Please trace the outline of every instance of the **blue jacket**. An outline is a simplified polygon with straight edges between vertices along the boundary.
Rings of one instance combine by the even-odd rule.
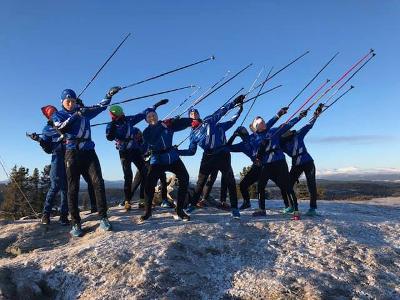
[[[115,145],[117,150],[121,151],[135,149],[141,149],[142,147],[141,143],[142,135],[140,130],[133,126],[145,119],[145,111],[138,114],[130,116],[125,116],[119,120],[111,122],[107,125],[106,130],[106,138],[110,141],[115,140]]]
[[[149,125],[143,132],[143,136],[144,142],[150,153],[150,164],[153,165],[157,164],[168,165],[176,162],[179,158],[178,150],[172,146],[174,132],[180,131],[185,129],[191,126],[192,118],[182,118],[180,119],[171,119],[163,121],[159,121],[156,125]]]
[[[59,111],[54,113],[52,117],[53,122],[56,129],[63,134],[67,150],[71,149],[88,150],[94,149],[95,145],[91,138],[90,120],[92,119],[105,110],[112,99],[104,99],[97,105],[85,108],[80,113],[77,104],[72,111],[67,111],[64,107]]]
[[[64,153],[65,147],[64,147],[61,135],[53,128],[51,122],[50,122],[43,128],[42,132],[42,136],[39,141],[40,145],[45,152],[51,154],[49,153],[55,154],[64,155]]]
[[[258,155],[262,155],[262,163],[263,165],[285,159],[284,154],[280,146],[281,135],[287,131],[291,128],[298,122],[302,119],[299,117],[295,117],[286,124],[283,124],[278,127],[271,128],[267,133],[265,137],[258,150]]]
[[[230,103],[222,107],[215,112],[211,115],[206,117],[203,121],[201,125],[191,131],[190,136],[190,141],[189,148],[184,150],[178,150],[179,155],[186,156],[191,156],[195,154],[197,150],[198,145],[205,151],[210,151],[215,153],[222,151],[228,151],[226,144],[226,137],[225,132],[231,128],[235,123],[239,117],[240,113],[235,114],[229,121],[220,123],[220,119],[231,109],[235,106],[235,102],[230,102]]]
[[[281,141],[281,145],[282,149],[286,154],[292,158],[292,166],[298,166],[304,164],[308,162],[313,161],[313,159],[307,151],[306,147],[304,143],[304,139],[306,135],[310,130],[313,126],[317,118],[312,118],[309,123],[304,126],[299,130],[295,132],[291,138],[287,140],[286,139]]]
[[[261,143],[265,138],[267,134],[270,129],[279,119],[279,117],[275,115],[275,116],[266,123],[266,130],[262,132],[257,133],[253,133],[246,138],[241,142],[237,144],[229,145],[228,146],[229,151],[234,152],[241,152],[248,156],[253,162],[256,158],[257,154],[257,152]]]

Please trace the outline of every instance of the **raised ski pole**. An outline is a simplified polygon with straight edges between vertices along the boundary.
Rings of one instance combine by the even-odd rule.
[[[368,53],[359,60],[346,71],[339,79],[326,90],[323,94],[310,104],[310,105],[306,110],[308,111],[322,98],[327,94],[337,85],[354,69],[368,57],[371,53],[374,54],[373,51],[375,50],[371,49]],[[342,84],[341,88],[343,86]]]
[[[331,80],[327,79],[310,97],[290,116],[285,122],[284,124],[286,124],[302,109],[311,99],[315,97],[316,94],[320,92],[320,90],[324,88],[327,83]]]
[[[211,57],[183,66],[179,67],[174,69],[160,74],[155,76],[150,77],[146,79],[126,85],[121,88],[124,89],[131,87],[150,81],[164,76],[181,70],[206,62],[211,60],[215,60],[215,56],[211,56]]]
[[[195,103],[205,95],[219,84],[229,75],[230,71],[228,70],[225,75],[211,86],[199,96],[195,99],[193,101],[190,105],[190,106],[187,107],[185,111],[189,110]]]
[[[258,97],[259,97],[270,92],[283,86],[284,85],[278,85],[270,89],[259,94]],[[251,101],[252,100],[253,100],[258,96],[254,96],[244,101],[243,102],[242,104],[244,104]],[[234,106],[236,107],[239,105]]]
[[[222,107],[231,101],[235,96],[241,92],[244,88],[242,88],[240,89],[225,102],[222,106]],[[190,136],[190,133],[186,138],[181,141],[178,145],[175,146],[178,147],[186,141]],[[199,127],[198,127],[193,131],[198,131],[199,129]]]
[[[81,91],[77,97],[78,99],[82,95],[95,79],[102,70],[111,59],[116,53],[123,44],[128,38],[131,34],[132,33],[128,33],[127,35],[121,42],[113,52],[108,58],[94,75],[91,80],[87,83],[83,90]]]
[[[340,99],[344,96],[355,87],[351,85],[348,89],[337,98],[329,105],[327,105],[323,104],[324,109],[321,111],[324,112],[334,104]]]
[[[163,118],[164,119],[168,118],[171,114],[181,107],[194,95],[202,88],[200,87],[199,86],[196,90],[187,97],[178,105]]]
[[[243,124],[247,118],[247,117],[252,109],[257,99],[260,95],[261,92],[266,82],[265,80],[264,83],[264,84],[262,84],[256,96],[255,96],[253,101],[245,116],[240,125],[241,126],[243,126]],[[267,80],[270,75],[273,69],[273,67],[272,66],[268,74],[267,75]],[[260,73],[259,76],[261,73],[260,71]],[[251,89],[250,87],[250,89],[249,92]]]
[[[268,81],[275,77],[277,75],[284,70],[294,63],[299,60],[310,52],[311,51],[307,51],[301,55],[293,60],[283,67],[277,71],[275,73],[265,80],[266,81]],[[265,82],[262,82],[253,89],[253,91],[257,88],[261,86]]]
[[[195,87],[194,85],[189,85],[191,86],[187,86],[179,88],[169,90],[156,93],[148,95],[141,96],[133,98],[107,105],[108,106],[126,103],[132,101],[138,100],[155,96],[173,92],[182,90]],[[91,125],[91,127],[108,124],[110,122],[102,122],[104,123],[99,123]]]
[[[204,96],[199,99],[194,104],[179,115],[180,116],[181,116],[186,113],[189,109],[197,105],[205,99],[221,88],[239,75],[251,66],[253,65],[251,64],[248,65],[239,71],[233,76],[228,79],[224,82],[209,92]]]
[[[306,85],[291,101],[287,106],[288,107],[290,107],[293,103],[307,88],[319,75],[336,57],[339,53],[338,51],[323,67],[319,70],[316,74]]]

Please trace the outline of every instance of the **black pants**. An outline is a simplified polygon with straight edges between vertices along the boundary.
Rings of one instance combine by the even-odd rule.
[[[310,194],[310,208],[316,209],[317,207],[317,196],[316,175],[316,171],[314,161],[310,161],[306,163],[298,166],[292,166],[290,172],[290,184],[293,189],[295,183],[296,183],[303,172],[304,172],[306,177],[308,189]]]
[[[210,174],[215,171],[219,171],[222,173],[222,177],[226,177],[226,183],[228,187],[230,199],[230,203],[232,208],[238,208],[237,199],[237,195],[235,179],[231,165],[231,156],[229,152],[221,152],[214,154],[208,154],[204,152],[202,157],[198,179],[194,194],[192,200],[192,205],[196,205],[199,200],[200,196],[202,192],[206,182]]]
[[[203,190],[203,199],[208,199],[214,184],[216,180],[218,174],[218,170],[214,170],[210,175],[207,181]],[[220,201],[222,202],[226,202],[226,200],[228,189],[226,182],[226,179],[222,176],[221,177]]]
[[[179,182],[178,195],[176,210],[178,213],[182,211],[186,195],[188,189],[189,179],[189,175],[181,159],[176,160],[178,161],[168,165],[162,165],[158,164],[154,165],[150,165],[147,175],[147,182],[145,188],[145,211],[146,215],[151,215],[152,202],[154,195],[156,185],[159,178],[167,171],[174,173]]]
[[[145,182],[144,182],[140,172],[138,171],[137,171],[133,180],[132,187],[132,197],[140,185],[140,192],[139,190],[140,195],[140,199],[144,199],[145,198],[144,194],[145,190]],[[167,199],[167,187],[166,176],[165,172],[161,174],[159,179],[161,183],[161,194],[162,200]],[[149,165],[146,161],[146,174],[149,167]]]
[[[286,160],[282,159],[262,166],[262,168],[258,182],[259,208],[265,210],[265,188],[269,180],[272,180],[279,188],[281,192],[285,206],[286,207],[292,206],[294,210],[298,210],[297,198],[290,183],[289,173],[288,168]]]
[[[140,174],[141,178],[141,185],[144,185],[145,181],[146,172],[147,172],[146,166],[141,151],[138,149],[130,149],[132,150],[119,151],[120,159],[124,175],[124,189],[125,201],[131,201],[133,195],[132,186],[133,177],[132,168],[131,164],[134,163]]]
[[[94,191],[92,182],[91,182],[89,174],[85,173],[81,175],[87,184],[87,188],[89,196],[91,207],[92,210],[97,210],[97,206],[96,202],[95,193]]]
[[[97,156],[95,150],[67,150],[65,156],[65,161],[67,178],[68,188],[68,203],[72,224],[76,224],[81,222],[80,216],[79,214],[78,199],[80,180],[80,175],[84,174],[88,175],[93,186],[98,211],[99,217],[107,217],[107,203],[105,193],[104,181],[102,175],[100,164]]]
[[[250,202],[250,197],[249,190],[250,186],[258,182],[261,172],[261,166],[256,166],[258,165],[253,164],[250,169],[248,173],[244,176],[239,185],[240,185],[240,189],[244,202]]]

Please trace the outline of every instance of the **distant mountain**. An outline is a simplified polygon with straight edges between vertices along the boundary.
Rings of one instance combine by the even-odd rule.
[[[338,180],[348,181],[353,180],[383,181],[400,182],[400,169],[394,168],[383,168],[367,169],[363,169],[356,167],[346,167],[348,168],[328,169],[322,169],[317,171],[317,178],[321,179]]]

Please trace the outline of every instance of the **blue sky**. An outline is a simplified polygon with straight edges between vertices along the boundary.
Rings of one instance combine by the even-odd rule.
[[[128,31],[133,34],[83,96],[85,103],[93,104],[100,100],[111,86],[127,84],[215,54],[217,60],[123,91],[115,97],[115,101],[190,84],[206,87],[219,78],[228,70],[235,72],[252,61],[254,67],[202,103],[199,108],[203,116],[211,113],[240,87],[248,88],[262,66],[278,68],[305,51],[310,50],[310,54],[274,79],[269,86],[283,83],[283,87],[258,101],[246,122],[258,114],[268,118],[288,102],[336,51],[340,51],[340,55],[294,105],[293,110],[326,78],[335,79],[370,48],[376,49],[377,56],[354,80],[355,89],[318,121],[308,138],[308,149],[315,159],[318,169],[345,168],[351,166],[362,168],[400,168],[400,140],[398,114],[400,110],[398,72],[400,68],[399,56],[400,3],[395,1],[177,1],[3,1],[0,14],[0,87],[2,104],[0,154],[9,168],[15,164],[41,168],[51,160],[38,145],[25,137],[25,131],[40,131],[46,122],[39,108],[46,104],[60,105],[59,94],[65,88],[80,90]],[[102,166],[104,177],[111,180],[123,179],[118,154],[113,144],[105,140],[104,128],[93,128],[92,134]],[[160,99],[156,98],[124,104],[125,114],[135,114]],[[187,96],[189,91],[169,95],[170,105],[160,108],[160,115],[164,115]],[[201,153],[200,149],[194,158],[184,159],[192,177],[197,175]],[[233,154],[233,166],[237,174],[249,161],[244,155]],[[110,120],[106,111],[93,121],[100,122]],[[176,143],[187,135],[187,131],[176,135]],[[5,180],[5,175],[0,173],[0,180]]]

